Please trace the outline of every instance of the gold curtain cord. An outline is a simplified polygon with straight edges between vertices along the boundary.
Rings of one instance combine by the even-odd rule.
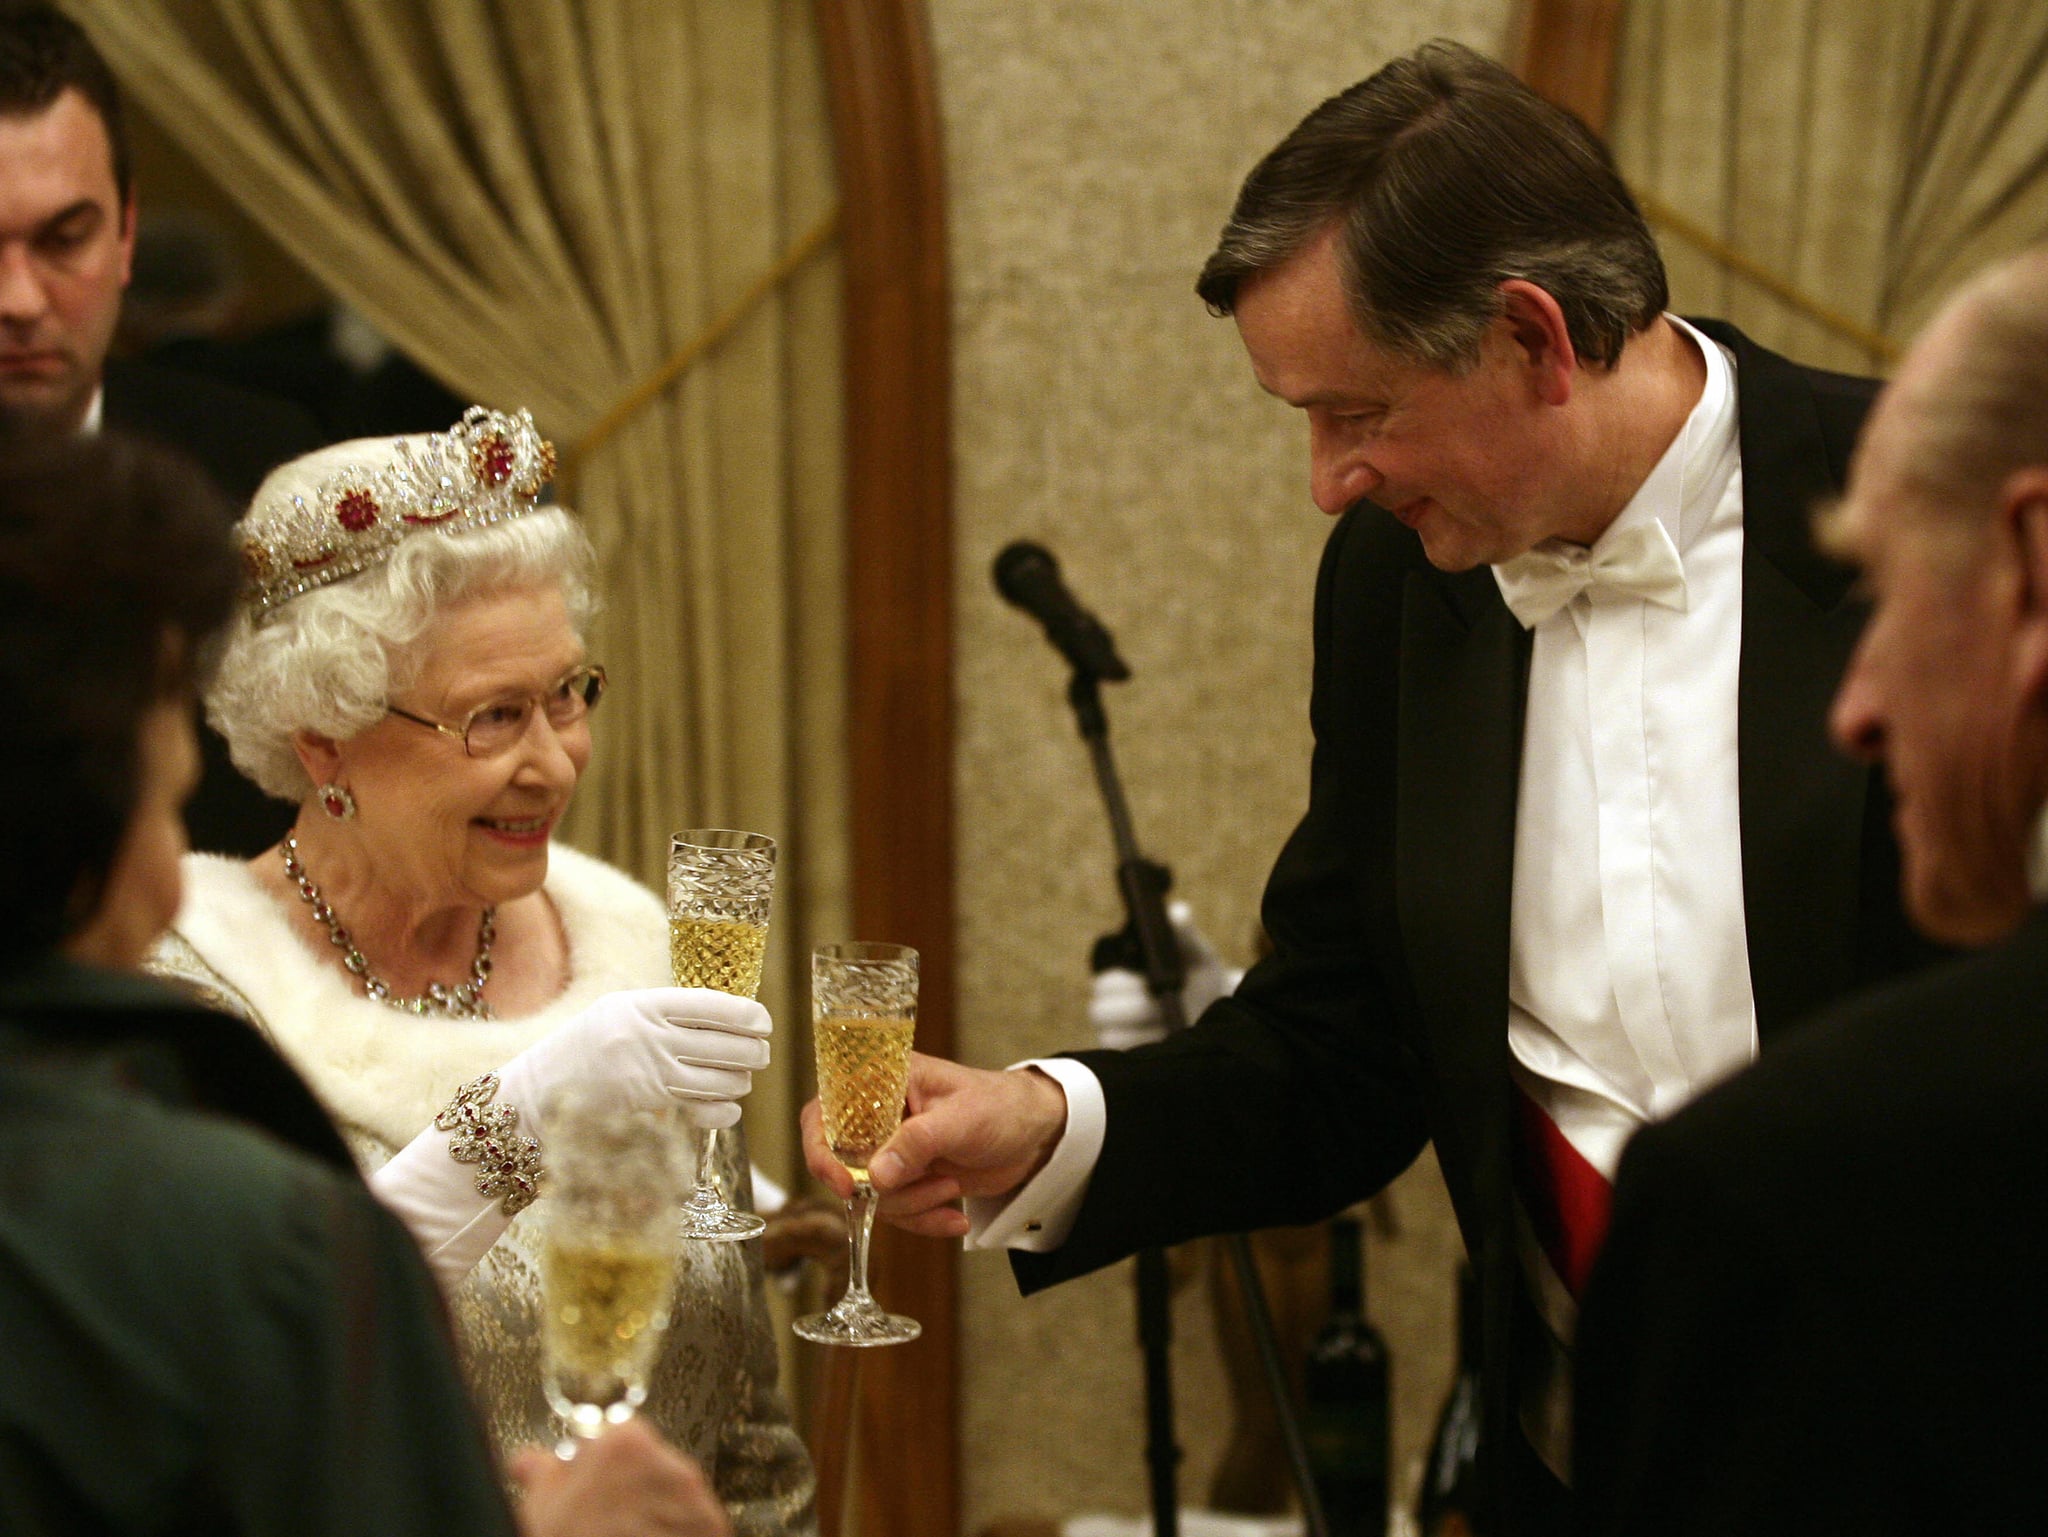
[[[1894,363],[1903,349],[1888,337],[1815,300],[1751,258],[1655,198],[1638,190],[1634,195],[1647,217],[1689,242],[1728,269],[1753,283],[1801,314],[1857,344],[1881,363]]]
[[[607,411],[563,453],[560,480],[565,498],[573,500],[576,478],[582,465],[637,413],[676,382],[695,362],[725,341],[768,295],[776,290],[827,244],[837,231],[839,211],[836,205],[703,329]]]

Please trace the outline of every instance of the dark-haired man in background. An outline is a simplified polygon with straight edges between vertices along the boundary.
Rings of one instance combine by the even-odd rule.
[[[1824,531],[1864,568],[1876,605],[1834,705],[1833,730],[1843,748],[1885,765],[1897,795],[1907,909],[1925,932],[1984,952],[1838,1007],[1743,1075],[1633,1141],[1621,1169],[1611,1236],[1589,1293],[1581,1342],[1580,1467],[1589,1533],[1767,1537],[1826,1532],[1888,1537],[1943,1531],[2022,1532],[2042,1524],[2037,1458],[2048,1433],[2048,1184],[2048,882],[2039,839],[2048,793],[2048,248],[2037,249],[1974,280],[1927,329],[1880,400],[1854,462],[1847,498]]]
[[[318,431],[297,409],[204,379],[108,358],[135,243],[136,201],[120,99],[110,71],[77,25],[46,4],[0,3],[0,446],[17,447],[111,426],[163,443],[196,459],[238,511],[273,465],[318,446]],[[218,735],[206,731],[202,785],[187,815],[196,847],[251,856],[272,844],[289,823],[292,809],[267,798],[233,768]]]
[[[927,1234],[966,1232],[955,1197],[1013,1198],[976,1216],[979,1242],[1011,1243],[1027,1291],[1199,1233],[1310,1221],[1382,1187],[1433,1141],[1482,1288],[1482,1379],[1496,1533],[1546,1532],[1568,1526],[1569,1338],[1623,1142],[1742,1065],[1809,1010],[1925,954],[1900,917],[1883,786],[1828,748],[1823,710],[1861,624],[1848,573],[1809,548],[1806,509],[1840,482],[1874,385],[1794,366],[1724,325],[1670,317],[1660,255],[1604,147],[1579,123],[1467,48],[1437,43],[1317,107],[1252,173],[1197,286],[1214,310],[1234,316],[1260,385],[1308,417],[1313,500],[1337,521],[1317,584],[1311,802],[1273,871],[1263,911],[1276,951],[1182,1036],[1126,1053],[1090,1053],[994,1075],[921,1058],[902,1132],[870,1165],[886,1212]],[[811,1110],[805,1116],[810,1167],[843,1188]]]

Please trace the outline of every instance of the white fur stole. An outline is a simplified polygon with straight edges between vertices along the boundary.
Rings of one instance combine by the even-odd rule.
[[[393,1150],[413,1140],[466,1082],[501,1065],[607,992],[667,984],[667,924],[660,900],[621,871],[556,843],[544,889],[564,924],[571,975],[564,993],[538,1014],[514,1020],[467,1020],[411,1016],[355,994],[352,979],[326,956],[316,954],[245,862],[224,856],[192,854],[183,861],[184,899],[173,929],[259,1014],[258,1022],[344,1128],[366,1132]]]

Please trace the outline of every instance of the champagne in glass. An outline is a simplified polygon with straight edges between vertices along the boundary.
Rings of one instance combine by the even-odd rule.
[[[845,1015],[819,1015],[814,1021],[817,1070],[826,1138],[835,1156],[861,1183],[867,1180],[867,1160],[897,1129],[906,1097],[909,1057],[914,1035],[914,1019],[898,1017],[865,1018]]]
[[[706,988],[750,998],[756,997],[766,955],[767,925],[693,916],[670,917],[670,950],[672,973],[676,985]]]
[[[547,1400],[571,1431],[558,1451],[567,1458],[577,1442],[631,1416],[646,1396],[647,1378],[669,1311],[676,1271],[674,1209],[685,1183],[684,1158],[673,1110],[627,1110],[596,1086],[573,1086],[552,1097],[546,1111],[549,1169],[541,1259],[543,1381]]]
[[[835,1157],[852,1173],[855,1188],[848,1202],[851,1261],[847,1293],[829,1312],[803,1317],[793,1325],[798,1336],[822,1344],[874,1346],[908,1342],[922,1333],[917,1321],[881,1310],[867,1288],[875,1196],[867,1172],[868,1158],[894,1134],[903,1116],[917,1004],[918,952],[905,946],[856,942],[822,947],[813,956],[813,1022],[820,1103],[826,1138]]]
[[[776,843],[765,835],[721,829],[694,829],[673,835],[667,873],[672,976],[676,986],[705,988],[751,998],[758,992],[765,954],[776,857]],[[758,1216],[729,1206],[716,1184],[716,1130],[705,1130],[697,1183],[683,1209],[683,1233],[688,1237],[718,1241],[741,1239],[757,1235],[766,1226]]]

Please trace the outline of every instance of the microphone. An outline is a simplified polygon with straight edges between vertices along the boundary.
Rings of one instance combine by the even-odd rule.
[[[1061,579],[1057,562],[1048,550],[1033,542],[1017,541],[1005,548],[994,561],[993,574],[997,590],[1007,601],[1035,617],[1045,629],[1048,638],[1078,672],[1100,680],[1118,681],[1130,678],[1130,670],[1118,655],[1111,637],[1098,620],[1078,603]]]

